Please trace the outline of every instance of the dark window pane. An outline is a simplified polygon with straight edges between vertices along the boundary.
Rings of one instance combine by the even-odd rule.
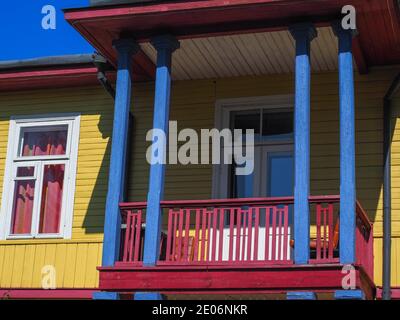
[[[285,134],[289,134],[293,133],[293,112],[264,112],[263,115],[262,136],[266,136],[281,135]]]
[[[239,112],[234,114],[234,119],[233,123],[234,129],[240,129],[244,130],[249,129],[254,129],[254,134],[259,134],[260,132],[260,112],[256,111],[249,111],[245,113],[243,112]]]
[[[18,167],[17,170],[17,177],[33,177],[34,175],[34,167]]]

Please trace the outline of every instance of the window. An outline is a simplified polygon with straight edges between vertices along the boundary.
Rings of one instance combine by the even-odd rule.
[[[255,135],[254,171],[252,175],[246,176],[237,176],[234,174],[236,164],[221,164],[213,166],[212,191],[212,198],[218,198],[243,197],[257,197],[266,196],[266,188],[268,187],[265,183],[261,186],[256,182],[260,179],[259,174],[266,179],[267,169],[265,166],[265,154],[273,152],[287,152],[293,146],[294,134],[293,115],[294,95],[275,95],[277,96],[255,97],[248,97],[218,100],[216,103],[215,122],[215,127],[220,130],[227,128],[230,129],[254,129]]]
[[[238,111],[232,112],[232,123],[231,125],[232,129],[253,129],[255,136],[255,142],[265,142],[286,139],[293,139],[293,111],[286,109],[277,109],[259,108],[254,110]]]
[[[10,123],[6,169],[5,169],[1,217],[1,229],[0,238],[5,239],[32,238],[70,238],[71,232],[77,153],[79,138],[79,115],[64,116],[48,118],[11,118]]]

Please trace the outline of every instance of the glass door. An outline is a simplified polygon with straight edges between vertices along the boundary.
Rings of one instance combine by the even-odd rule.
[[[232,113],[232,129],[255,129],[254,170],[250,175],[245,176],[235,175],[236,164],[231,166],[231,173],[229,182],[232,198],[277,197],[292,196],[294,188],[293,126],[293,113],[289,110],[270,110],[261,108],[260,110],[253,110],[236,112]],[[271,256],[265,257],[266,253],[265,243],[266,235],[270,237],[269,246],[280,241],[272,241],[272,237],[283,237],[285,230],[270,227],[266,230],[266,212],[261,210],[258,231],[258,244],[257,255],[254,251],[256,239],[254,230],[252,230],[250,239],[248,228],[237,228],[238,223],[243,225],[243,217],[236,217],[234,222],[235,228],[230,229],[231,222],[228,216],[225,222],[224,237],[224,245],[223,260],[228,260],[229,245],[234,246],[233,251],[239,251],[239,257],[257,257],[257,260],[271,260]],[[278,259],[283,256],[283,250],[287,250],[287,257],[291,257],[289,242],[287,248],[280,247],[280,252],[269,247],[268,253],[275,251]],[[292,221],[293,207],[289,206],[289,226]],[[247,255],[248,241],[251,241],[251,254]],[[245,244],[236,248],[237,243]],[[287,231],[290,237],[291,227]],[[252,221],[254,225],[255,214]],[[232,243],[232,236],[235,240]],[[268,225],[272,225],[272,220]],[[237,241],[237,237],[242,238]]]
[[[263,147],[261,164],[260,187],[261,196],[266,197],[282,197],[293,196],[294,188],[294,162],[293,149],[292,145],[268,147]],[[268,233],[269,241],[269,255],[266,260],[281,260],[285,256],[290,258],[290,241],[287,241],[287,246],[279,245],[284,243],[284,238],[290,239],[292,231],[293,211],[293,205],[289,205],[288,210],[288,227],[286,228],[282,225],[273,226],[272,216],[268,224],[266,224],[264,213],[261,217],[261,225],[263,237]],[[265,247],[261,246],[259,249],[258,257],[265,256]],[[277,244],[274,251],[272,247],[273,243]],[[275,252],[275,257],[272,257],[273,252]],[[280,215],[281,221],[283,221],[283,217]],[[286,255],[283,253],[286,249]],[[273,238],[275,236],[275,242]],[[261,241],[260,243],[265,243]]]

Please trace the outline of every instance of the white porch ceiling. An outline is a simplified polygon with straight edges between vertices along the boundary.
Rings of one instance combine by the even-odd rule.
[[[181,40],[181,48],[173,54],[172,76],[174,80],[203,79],[269,74],[282,74],[294,72],[295,50],[294,41],[288,31],[278,31],[280,32],[257,33]],[[318,28],[318,37],[313,40],[311,48],[311,59],[313,72],[332,71],[337,69],[337,40],[330,27]],[[148,42],[141,45],[144,52],[155,62],[156,58],[156,51]]]

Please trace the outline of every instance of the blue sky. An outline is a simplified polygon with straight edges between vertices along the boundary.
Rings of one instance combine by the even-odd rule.
[[[0,60],[6,60],[23,59],[55,55],[73,54],[80,53],[90,53],[94,51],[92,47],[64,20],[62,9],[88,6],[90,0],[2,0],[0,12]],[[44,30],[42,27],[42,20],[44,16],[41,12],[44,5],[52,5],[57,9],[56,20],[56,30]]]

